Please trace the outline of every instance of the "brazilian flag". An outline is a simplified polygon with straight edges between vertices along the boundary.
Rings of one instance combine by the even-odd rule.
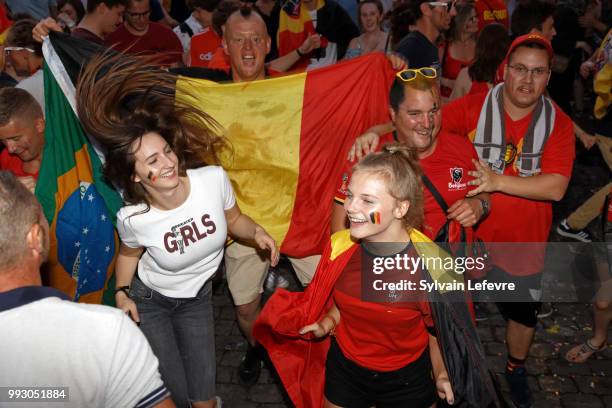
[[[45,61],[44,68],[44,89],[46,108],[45,146],[35,194],[42,205],[44,213],[50,225],[50,249],[48,263],[43,275],[45,283],[60,290],[77,302],[113,304],[114,298],[108,288],[113,286],[111,279],[118,247],[118,237],[114,227],[116,213],[123,203],[118,193],[102,179],[100,152],[93,147],[78,121],[75,111],[73,78],[62,62],[63,51],[55,49],[51,40],[47,39],[44,44]],[[89,53],[96,50],[80,47],[72,50]],[[81,67],[71,66],[72,73]]]

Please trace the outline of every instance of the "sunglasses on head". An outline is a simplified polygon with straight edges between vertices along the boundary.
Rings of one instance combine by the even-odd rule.
[[[12,52],[16,51],[20,51],[24,50],[30,52],[30,53],[34,53],[35,52],[34,50],[30,48],[24,47],[6,46],[8,47],[4,47],[4,51],[6,54],[10,54]]]
[[[414,80],[417,76],[419,74],[428,79],[432,79],[437,77],[437,72],[435,68],[427,67],[424,67],[416,69],[407,69],[399,72],[395,75],[403,81],[408,82]]]
[[[434,2],[430,2],[426,3],[428,4],[435,7],[437,6],[442,7],[446,7],[446,9],[449,13],[455,3],[455,1],[444,2],[440,1],[432,1]]]

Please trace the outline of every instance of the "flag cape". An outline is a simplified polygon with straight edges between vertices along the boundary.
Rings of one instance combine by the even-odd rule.
[[[102,303],[103,295],[111,277],[118,245],[118,239],[114,227],[115,213],[121,205],[121,199],[111,186],[102,181],[100,160],[82,129],[74,111],[74,86],[52,45],[46,40],[44,48],[45,57],[44,76],[46,111],[45,146],[35,194],[40,202],[50,226],[50,250],[45,279],[45,283],[62,291],[74,300],[89,303]]]
[[[321,253],[329,236],[329,226],[334,192],[338,185],[348,150],[356,137],[373,125],[389,121],[387,97],[394,74],[383,54],[373,54],[314,71],[248,83],[222,84],[182,77],[177,83],[177,98],[184,98],[184,89],[195,93],[197,99],[192,101],[223,125],[233,150],[223,155],[223,165],[232,181],[241,210],[263,226],[281,244],[281,251],[289,256],[300,257]]]
[[[323,254],[313,280],[304,292],[290,292],[279,288],[267,302],[254,325],[253,334],[257,341],[265,347],[292,401],[297,408],[318,408],[323,406],[323,396],[326,358],[330,343],[329,336],[321,339],[316,339],[309,335],[300,336],[298,332],[304,326],[321,320],[332,305],[332,294],[335,283],[359,245],[351,240],[349,229],[333,235]],[[472,321],[462,292],[450,291],[433,291],[430,305],[440,348],[451,382],[457,405],[471,407],[498,407],[502,405],[497,396],[494,378],[487,367],[484,351]],[[428,281],[447,282],[463,282],[463,276],[425,260],[449,256],[422,233],[414,229],[410,233],[410,240],[426,265],[434,265],[424,271]]]

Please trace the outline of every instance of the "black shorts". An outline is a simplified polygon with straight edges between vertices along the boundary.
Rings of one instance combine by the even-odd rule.
[[[378,372],[360,366],[345,357],[333,337],[326,361],[325,396],[327,400],[336,405],[348,408],[366,408],[374,406],[378,408],[395,408],[399,407],[428,408],[436,401],[436,390],[432,375],[432,369],[428,350],[425,350],[419,358],[406,366],[392,372]]]
[[[539,314],[541,307],[541,302],[496,302],[497,307],[502,316],[506,321],[511,320],[531,328],[536,327],[538,319],[537,316]]]
[[[535,300],[541,298],[541,288],[542,274],[540,273],[528,276],[512,276],[499,268],[495,267],[489,273],[488,277],[493,281],[502,282],[515,282],[517,289],[517,293],[511,294],[506,292],[506,295],[511,297],[509,302],[502,298],[495,302],[498,309],[502,316],[506,321],[511,320],[531,328],[535,327],[538,321],[537,317],[541,308],[541,302]]]

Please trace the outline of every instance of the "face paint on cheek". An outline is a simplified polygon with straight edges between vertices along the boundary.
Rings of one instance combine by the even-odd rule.
[[[150,182],[155,182],[157,178],[155,175],[153,175],[152,171],[149,171],[147,178],[150,180],[152,181]]]
[[[380,224],[381,222],[381,213],[377,211],[373,211],[369,213],[369,215],[370,221],[374,224]]]

